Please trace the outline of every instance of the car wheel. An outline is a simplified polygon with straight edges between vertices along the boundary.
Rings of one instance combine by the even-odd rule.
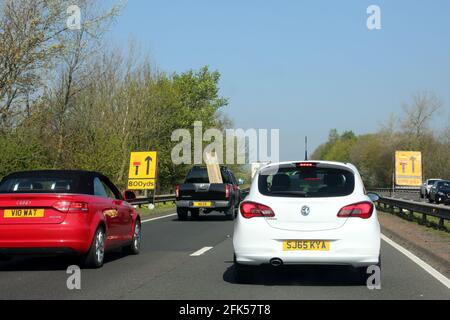
[[[428,198],[429,203],[433,203],[434,202],[431,197],[430,195]]]
[[[189,212],[191,212],[191,218],[194,220],[198,220],[200,215],[200,210],[198,209],[193,209]]]
[[[186,221],[188,217],[188,210],[184,208],[177,208],[177,213],[179,222],[180,221]]]
[[[83,266],[86,268],[100,268],[104,265],[105,245],[105,241],[106,235],[103,227],[99,227],[96,232],[92,243],[89,252],[84,256]]]
[[[442,198],[441,197],[437,197],[436,200],[436,204],[440,204],[442,202]]]
[[[140,253],[142,234],[142,226],[140,220],[136,220],[136,222],[134,228],[133,236],[131,245],[127,246],[123,248],[125,253],[133,255],[137,255]]]
[[[234,221],[236,217],[235,209],[233,205],[232,207],[228,208],[225,213],[227,220]]]

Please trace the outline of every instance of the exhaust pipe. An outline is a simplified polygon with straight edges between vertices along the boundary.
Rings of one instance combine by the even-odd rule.
[[[271,260],[270,263],[273,267],[279,267],[283,265],[283,261],[282,260],[278,258],[275,258]]]

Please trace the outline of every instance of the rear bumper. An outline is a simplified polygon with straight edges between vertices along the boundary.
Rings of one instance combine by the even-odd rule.
[[[264,220],[254,220],[252,224],[239,219],[235,226],[235,231],[233,240],[234,250],[237,262],[250,265],[258,265],[269,264],[272,259],[277,258],[282,260],[284,264],[291,265],[350,265],[356,267],[375,265],[379,262],[381,243],[380,225],[374,216],[371,221],[363,220],[356,220],[348,221],[344,227],[335,230],[321,231],[286,231],[270,228]],[[321,240],[330,242],[330,251],[283,251],[283,242],[287,240]]]
[[[78,254],[83,254],[89,251],[93,235],[91,231],[86,217],[78,217],[74,216],[68,216],[64,222],[60,224],[22,225],[0,225],[0,253],[13,255],[14,254],[63,254],[67,253]]]
[[[316,254],[301,252],[284,252],[279,250],[277,251],[269,252],[269,251],[257,253],[247,251],[236,251],[236,261],[242,264],[253,265],[258,265],[269,264],[272,259],[276,258],[282,260],[284,265],[347,265],[357,267],[375,265],[379,263],[379,253],[349,252],[341,251],[343,252],[335,252],[331,254],[323,253],[319,254],[315,253]]]
[[[199,202],[211,202],[213,206],[208,207],[204,207],[204,209],[217,209],[228,208],[232,205],[230,201],[226,201],[220,200],[219,201],[213,200],[198,200],[198,203]],[[194,206],[192,203],[197,202],[197,200],[179,200],[181,201],[176,201],[176,206],[180,208],[198,209],[199,207]]]

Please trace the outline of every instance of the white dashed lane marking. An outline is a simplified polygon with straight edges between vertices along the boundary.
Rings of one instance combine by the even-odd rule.
[[[196,257],[200,256],[204,254],[214,248],[212,247],[205,247],[197,251],[190,255],[192,257]]]

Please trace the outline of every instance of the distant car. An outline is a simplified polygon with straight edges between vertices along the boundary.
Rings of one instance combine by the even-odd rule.
[[[5,177],[0,183],[0,254],[3,258],[17,255],[30,254],[73,254],[81,257],[84,267],[93,268],[98,268],[103,265],[105,251],[121,248],[131,254],[138,254],[140,250],[141,238],[141,224],[139,215],[134,208],[127,202],[113,183],[101,173],[82,171],[32,171],[15,173]],[[128,199],[136,198],[134,193],[127,191],[126,195]]]
[[[436,181],[434,185],[432,187],[429,194],[429,202],[431,203],[435,202],[436,204],[445,203],[450,203],[450,181],[446,181],[442,180],[440,181]]]
[[[367,266],[377,265],[381,267],[380,252],[381,235],[377,212],[373,202],[379,199],[378,195],[365,193],[363,183],[358,171],[353,165],[330,162],[288,162],[279,164],[271,164],[260,171],[254,179],[249,196],[240,204],[240,213],[235,224],[233,242],[236,279],[241,282],[254,273],[253,268],[262,265],[280,266],[285,265],[346,265],[356,267],[362,280],[367,280]]]
[[[427,179],[422,185],[420,191],[420,196],[423,200],[423,198],[428,198],[430,191],[431,187],[433,186],[435,182],[440,181],[442,180],[440,179]]]
[[[188,173],[184,183],[176,186],[176,202],[178,217],[180,221],[187,220],[189,212],[192,219],[197,219],[201,211],[206,214],[210,213],[214,211],[224,213],[229,220],[234,220],[237,214],[239,204],[241,200],[241,195],[240,184],[237,180],[234,175],[227,167],[221,166],[220,169],[223,183],[215,184],[211,184],[209,178],[206,166],[194,166]]]

